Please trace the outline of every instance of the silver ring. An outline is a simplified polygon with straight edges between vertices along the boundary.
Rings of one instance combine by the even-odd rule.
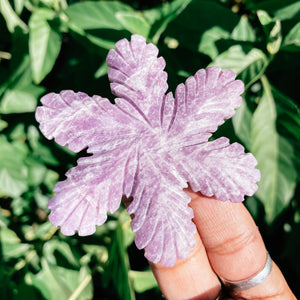
[[[266,280],[270,273],[272,269],[272,260],[268,252],[267,251],[267,255],[266,262],[262,270],[251,278],[247,279],[247,280],[231,282],[232,281],[223,280],[223,283],[227,289],[237,291],[246,290],[256,286],[262,283]]]

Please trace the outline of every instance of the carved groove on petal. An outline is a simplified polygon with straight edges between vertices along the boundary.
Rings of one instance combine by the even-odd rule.
[[[37,108],[36,113],[36,118],[40,125],[40,129],[48,139],[55,138],[55,141],[61,145],[69,145],[70,150],[77,152],[100,141],[104,144],[110,142],[115,139],[123,140],[127,137],[132,137],[137,134],[141,127],[136,124],[127,114],[123,112],[116,106],[111,104],[108,99],[97,96],[90,97],[82,92],[76,93],[72,91],[63,91],[59,94],[50,93],[44,96],[41,100],[43,106]]]
[[[193,211],[188,205],[190,198],[180,188],[176,188],[170,184],[163,174],[160,180],[151,181],[151,177],[147,176],[148,186],[142,186],[145,179],[137,178],[142,182],[133,193],[133,200],[127,209],[128,213],[134,215],[131,225],[133,231],[137,234],[135,242],[138,248],[145,248],[145,255],[151,262],[161,262],[166,266],[170,267],[175,265],[177,258],[185,259],[189,254],[189,249],[194,246],[195,242],[193,235],[196,231],[195,225],[192,221],[193,215]],[[155,170],[150,171],[155,173]]]
[[[109,67],[112,67],[108,71],[108,75],[111,82],[111,90],[116,96],[122,98],[130,103],[143,117],[153,128],[159,126],[159,115],[161,103],[167,88],[167,75],[163,70],[165,66],[165,60],[161,57],[157,58],[158,52],[157,47],[152,44],[146,44],[146,40],[142,37],[137,35],[133,35],[130,42],[124,39],[116,43],[116,50],[110,50],[106,60]]]
[[[200,192],[207,196],[211,196],[215,195],[216,198],[223,201],[230,200],[233,202],[239,202],[243,201],[245,195],[251,196],[256,192],[257,188],[256,182],[260,180],[260,174],[259,170],[255,169],[257,162],[251,153],[244,153],[244,149],[242,145],[235,143],[230,145],[228,139],[224,138],[220,138],[214,141],[195,146],[191,152],[187,152],[182,157],[182,161],[178,163],[178,169],[183,175],[181,176],[187,176],[192,189]]]
[[[202,69],[197,72],[194,77],[189,77],[184,84],[178,85],[175,94],[175,100],[173,106],[173,116],[170,121],[169,126],[169,136],[176,136],[186,138],[191,131],[200,135],[215,132],[218,126],[224,123],[224,119],[230,118],[234,114],[234,110],[240,105],[241,101],[240,95],[243,91],[244,87],[243,83],[239,80],[235,80],[235,74],[230,70],[226,70],[222,73],[220,68],[216,67],[211,67],[204,70]]]
[[[120,204],[122,196],[125,192],[130,193],[134,185],[134,178],[138,168],[137,161],[137,152],[132,149],[127,149],[125,145],[105,154],[97,154],[79,159],[78,165],[67,172],[67,180],[57,183],[54,189],[56,195],[49,201],[49,207],[51,210],[50,219],[54,226],[60,226],[63,234],[72,235],[77,230],[80,235],[85,235],[92,234],[95,230],[95,225],[100,225],[105,222],[108,211],[112,213],[116,211]],[[131,180],[129,175],[131,173]]]

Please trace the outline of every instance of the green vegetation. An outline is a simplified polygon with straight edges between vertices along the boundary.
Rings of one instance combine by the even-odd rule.
[[[26,0],[0,0],[0,287],[0,299],[60,299],[162,299],[159,290],[143,256],[143,252],[136,249],[133,243],[134,236],[130,229],[130,219],[123,207],[110,217],[106,224],[98,228],[96,233],[89,237],[65,237],[47,221],[47,203],[52,195],[53,186],[75,162],[78,156],[53,142],[45,140],[39,131],[33,114],[43,93],[68,89],[111,97],[105,62],[108,49],[112,48],[117,40],[138,33],[157,45],[166,60],[170,90],[201,68],[213,65],[233,69],[245,83],[244,101],[234,117],[219,128],[216,136],[223,135],[241,143],[256,156],[262,176],[257,194],[245,202],[260,228],[270,253],[282,270],[293,290],[300,297],[300,264],[300,191],[299,187],[300,167],[300,125],[299,94],[300,44],[300,2],[289,0],[220,0],[126,1]]]

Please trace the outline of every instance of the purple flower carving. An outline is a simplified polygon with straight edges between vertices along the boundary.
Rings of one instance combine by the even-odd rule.
[[[174,98],[171,92],[167,94],[167,75],[163,70],[166,64],[162,57],[157,58],[158,48],[152,44],[146,44],[144,37],[133,35],[130,42],[124,39],[116,43],[116,50],[111,50],[107,56],[108,72],[112,92],[116,95],[115,104],[111,104],[109,100],[98,96],[90,97],[82,92],[63,91],[59,94],[49,93],[41,99],[43,106],[37,108],[36,118],[44,135],[49,139],[55,138],[56,142],[62,145],[68,145],[72,151],[77,152],[87,147],[92,156],[80,158],[77,165],[66,173],[67,179],[56,184],[54,189],[55,195],[49,202],[51,213],[49,217],[54,226],[60,226],[62,234],[71,235],[78,231],[79,235],[89,235],[95,232],[95,226],[103,224],[107,217],[107,211],[112,213],[118,209],[123,194],[134,199],[127,209],[128,213],[134,215],[131,225],[136,235],[135,241],[138,248],[144,248],[147,259],[153,262],[159,262],[168,267],[175,266],[177,258],[184,259],[189,255],[189,249],[195,245],[193,234],[197,231],[192,221],[193,211],[188,205],[190,199],[183,190],[189,184],[193,191],[198,191],[207,196],[214,196],[221,201],[242,202],[245,195],[253,195],[256,191],[260,173],[255,167],[257,162],[251,153],[244,154],[244,149],[239,143],[229,144],[228,139],[223,137],[209,142],[211,135],[224,120],[233,116],[235,110],[241,103],[240,95],[244,88],[243,83],[235,78],[235,74],[230,70],[221,71],[219,67],[211,67],[206,70],[202,69],[177,87]]]

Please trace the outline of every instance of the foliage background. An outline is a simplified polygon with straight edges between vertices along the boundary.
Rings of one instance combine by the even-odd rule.
[[[106,96],[112,99],[106,74],[105,58],[108,50],[118,40],[134,33],[142,34],[150,41],[158,45],[161,54],[166,59],[170,90],[201,68],[214,65],[233,69],[246,84],[243,103],[232,120],[228,120],[218,131],[216,135],[225,135],[233,141],[238,141],[256,156],[262,176],[257,194],[245,202],[260,228],[270,253],[282,270],[294,292],[300,297],[300,251],[299,146],[300,134],[299,99],[300,37],[300,2],[288,0],[230,0],[116,1],[36,0],[0,0],[0,236],[0,299],[9,299],[93,299],[162,299],[159,290],[143,256],[142,251],[138,251],[133,244],[134,235],[130,232],[130,221],[123,207],[90,237],[65,237],[50,224],[47,218],[47,203],[57,180],[63,179],[65,171],[76,162],[77,156],[52,141],[47,141],[40,133],[33,114],[43,93],[68,89]]]

